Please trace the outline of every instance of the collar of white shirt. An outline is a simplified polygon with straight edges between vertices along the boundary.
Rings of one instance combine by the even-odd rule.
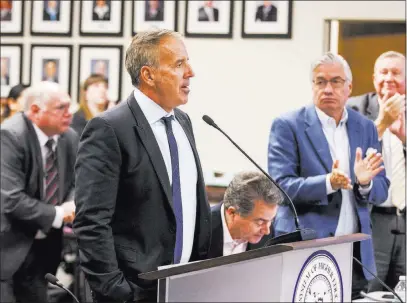
[[[109,7],[107,5],[100,7],[101,6],[97,6],[94,8],[94,12],[98,14],[99,18],[102,18],[105,14],[106,13],[109,11]]]
[[[134,96],[137,102],[145,116],[149,124],[151,125],[155,123],[164,117],[168,117],[172,115],[174,115],[174,110],[169,113],[167,112],[155,102],[148,97],[144,94],[138,89],[134,87]]]
[[[323,127],[329,127],[333,125],[336,127],[335,119],[329,116],[317,107],[315,107],[317,115]],[[340,125],[345,125],[348,119],[348,113],[346,108],[345,107],[340,121]]]
[[[221,209],[221,215],[223,231],[223,241],[224,245],[227,244],[235,246],[246,243],[247,245],[247,241],[237,240],[233,240],[226,223],[225,214],[224,204],[222,204]]]
[[[34,123],[32,123],[33,126],[40,144],[41,148],[44,147],[50,138]],[[55,147],[59,138],[59,135],[55,135],[51,137],[53,138],[55,142],[53,148],[55,151]]]

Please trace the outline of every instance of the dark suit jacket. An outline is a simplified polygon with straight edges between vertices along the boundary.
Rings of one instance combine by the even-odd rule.
[[[146,8],[145,15],[145,21],[163,21],[164,19],[164,13],[162,8],[161,7],[157,10],[157,14],[154,16],[150,16],[148,9],[149,8]]]
[[[214,258],[223,256],[223,248],[224,244],[223,233],[223,228],[221,214],[221,209],[223,202],[211,207],[212,229],[212,235],[210,248],[208,254],[208,258]],[[263,237],[259,243],[255,244],[248,243],[246,251],[263,247],[268,239],[272,238],[272,232],[268,235]]]
[[[51,20],[51,16],[44,8],[43,13],[43,20],[45,21],[49,21]],[[60,14],[59,10],[56,14],[56,19],[52,21],[59,21],[60,19]]]
[[[255,20],[266,21],[277,21],[277,17],[278,9],[274,6],[272,5],[271,9],[270,9],[265,17],[263,13],[264,5],[260,5],[262,6],[259,6],[256,12]]]
[[[96,295],[103,296],[105,300],[122,301],[132,297],[141,298],[150,290],[155,290],[156,282],[138,279],[138,274],[155,270],[158,266],[172,264],[175,245],[176,222],[173,207],[171,187],[163,158],[153,132],[132,93],[126,101],[90,120],[83,131],[80,141],[76,166],[76,202],[77,210],[74,225],[74,231],[78,238],[81,265],[91,287]],[[186,114],[175,108],[175,115],[187,135],[195,157],[198,175],[196,225],[191,261],[206,258],[210,242],[210,209],[207,200],[200,162],[196,148],[190,119]]]
[[[204,7],[200,7],[198,13],[198,21],[209,21],[209,17],[206,12],[205,13]],[[213,8],[214,20],[215,22],[219,21],[219,9],[215,8]]]
[[[82,109],[79,109],[73,116],[71,124],[71,128],[75,130],[77,133],[79,137],[80,137],[88,121],[86,120],[85,115]]]
[[[92,16],[92,20],[97,21],[99,20],[110,21],[110,10],[108,11],[104,14],[102,18],[99,18],[99,15],[97,13],[93,12]]]
[[[1,263],[1,279],[10,279],[24,260],[33,242],[36,233],[39,228],[46,233],[50,230],[55,216],[55,207],[42,201],[45,195],[42,157],[39,143],[31,121],[22,113],[17,113],[2,124],[1,129],[1,235],[0,243]],[[70,128],[66,133],[62,134],[58,140],[57,151],[60,201],[74,200],[74,174],[73,170],[78,142],[78,135]]]

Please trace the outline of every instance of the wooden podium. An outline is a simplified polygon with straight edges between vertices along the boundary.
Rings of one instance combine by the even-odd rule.
[[[369,235],[359,234],[305,241],[273,246],[222,257],[184,264],[161,267],[156,271],[140,274],[139,277],[148,280],[158,280],[158,287],[157,302],[351,302],[353,242],[369,239]]]

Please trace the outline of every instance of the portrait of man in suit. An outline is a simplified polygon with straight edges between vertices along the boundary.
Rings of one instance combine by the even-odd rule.
[[[42,80],[45,81],[49,81],[58,83],[59,81],[59,76],[58,78],[59,72],[59,59],[43,59],[43,69]]]
[[[109,0],[94,0],[93,3],[93,7],[92,20],[95,21],[110,21],[111,19],[111,1]]]
[[[128,98],[109,110],[99,114],[88,122],[82,134],[75,167],[76,176],[75,199],[77,210],[73,228],[78,239],[81,267],[92,290],[96,302],[127,302],[140,301],[151,302],[157,300],[157,282],[140,279],[138,274],[154,270],[163,265],[177,264],[206,259],[210,243],[211,225],[210,208],[207,200],[202,170],[189,116],[177,107],[188,102],[191,80],[195,74],[189,62],[189,57],[181,34],[167,29],[153,29],[135,34],[126,52],[125,65],[134,87]],[[150,62],[158,62],[154,67]]]
[[[255,21],[268,22],[276,22],[278,17],[278,11],[277,7],[273,3],[273,1],[263,1],[263,4],[258,6],[255,17]]]
[[[161,0],[146,0],[145,3],[145,21],[164,21],[164,9],[165,1]]]
[[[278,207],[283,201],[283,197],[279,189],[261,172],[242,172],[235,175],[225,192],[223,201],[215,206],[211,208],[212,224],[212,238],[208,258],[212,258],[234,254],[262,247],[265,243],[273,235],[270,229],[273,220],[277,212]]]
[[[203,6],[199,7],[198,14],[198,21],[199,21],[208,22],[206,21],[218,22],[219,20],[219,9],[213,6],[215,1],[203,1]]]
[[[1,57],[0,61],[1,63],[0,69],[1,73],[1,85],[10,85],[10,69],[9,71],[10,66],[9,61],[10,63],[10,58],[6,57]]]
[[[26,89],[23,94],[24,112],[16,113],[1,124],[1,204],[1,218],[2,230],[0,238],[1,274],[1,302],[48,302],[48,283],[43,276],[48,273],[55,274],[60,263],[63,243],[62,222],[72,223],[75,209],[74,196],[74,167],[79,138],[75,131],[69,128],[72,118],[69,95],[60,88],[58,84],[46,81],[38,83]]]
[[[10,0],[1,0],[0,3],[0,20],[3,21],[11,21],[12,19],[12,1]]]
[[[108,79],[109,73],[109,60],[105,59],[92,59],[91,62],[91,74],[98,74],[103,76],[107,79]]]
[[[46,21],[59,21],[60,19],[60,5],[59,1],[55,0],[44,0],[43,3],[43,20]]]

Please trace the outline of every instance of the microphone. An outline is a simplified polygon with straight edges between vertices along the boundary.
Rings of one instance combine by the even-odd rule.
[[[66,291],[75,301],[75,302],[79,303],[78,299],[75,296],[72,292],[63,286],[55,276],[49,273],[48,272],[45,276],[45,279],[50,283]]]
[[[364,265],[363,265],[361,261],[360,261],[355,257],[353,255],[353,259],[362,267],[367,270],[370,274],[376,278],[379,283],[383,286],[397,298],[401,303],[404,302],[394,290],[393,290],[387,285],[371,271]],[[362,296],[363,296],[367,295],[363,292],[361,292]]]
[[[307,229],[300,229],[299,219],[294,205],[292,201],[286,192],[273,180],[269,174],[265,172],[262,168],[233,141],[209,116],[205,115],[202,118],[207,124],[213,127],[219,131],[237,148],[242,153],[278,188],[289,202],[289,205],[294,215],[294,219],[296,230],[295,232],[287,233],[277,237],[270,239],[265,243],[264,247],[279,244],[295,242],[316,239],[316,233],[314,230],[306,228]]]

